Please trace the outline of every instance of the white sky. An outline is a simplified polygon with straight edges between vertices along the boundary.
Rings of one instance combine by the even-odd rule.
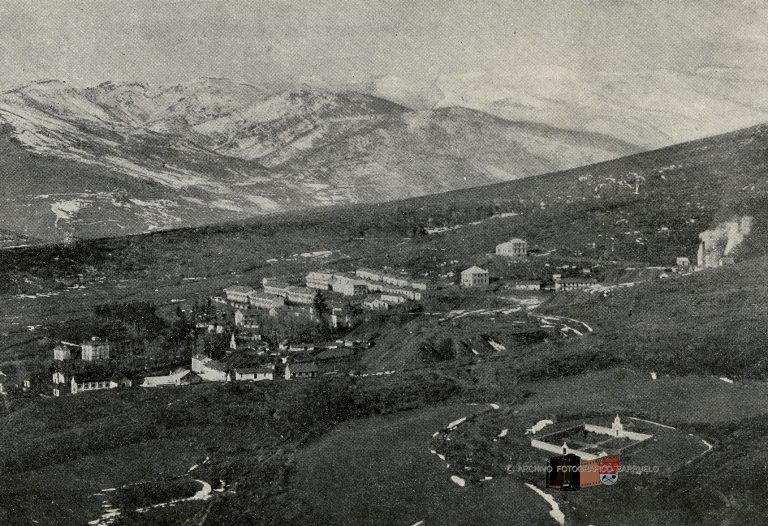
[[[299,82],[318,87],[362,89],[416,107],[458,104],[512,118],[619,135],[634,143],[652,147],[730,130],[768,120],[768,0],[305,0],[301,1],[33,0],[0,4],[0,90],[41,79],[60,79],[82,87],[108,80],[130,80],[160,84],[185,82],[205,76],[224,77],[270,88],[283,88]]]
[[[717,0],[632,1],[628,0],[533,0],[511,1],[399,0],[230,1],[182,1],[43,0],[24,2],[4,2],[0,9],[0,89],[42,78],[55,78],[88,85],[111,79],[144,80],[157,83],[180,82],[203,76],[222,76],[255,83],[308,79],[336,86],[391,75],[422,85],[440,76],[494,70],[530,72],[554,67],[567,68],[581,73],[608,72],[619,75],[649,68],[694,72],[703,67],[728,66],[741,75],[765,78],[768,71],[768,11],[763,1]]]

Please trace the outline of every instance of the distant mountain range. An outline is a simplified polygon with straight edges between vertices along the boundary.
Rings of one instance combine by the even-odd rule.
[[[8,243],[50,241],[129,234],[203,224],[323,205],[391,200],[506,181],[607,160],[639,151],[638,146],[598,133],[567,130],[531,122],[512,122],[475,110],[455,106],[416,111],[390,101],[361,93],[305,89],[275,93],[259,86],[208,78],[182,85],[156,86],[133,82],[109,82],[81,90],[57,80],[38,82],[0,94],[0,218]]]
[[[480,71],[466,74],[442,75],[429,85],[416,85],[398,77],[390,76],[378,78],[361,87],[365,92],[414,107],[431,109],[457,105],[482,111],[507,119],[537,122],[553,126],[607,134],[646,149],[654,149],[700,138],[708,137],[768,122],[767,84],[759,74],[749,75],[727,67],[712,67],[689,71],[659,69],[619,75],[613,72],[589,74],[561,67],[550,66],[533,71]]]

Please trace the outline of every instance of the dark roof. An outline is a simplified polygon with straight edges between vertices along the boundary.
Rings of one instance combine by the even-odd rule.
[[[84,373],[76,374],[71,377],[79,384],[83,382],[108,382],[112,379],[112,375],[105,373],[98,373],[86,372]]]
[[[219,362],[215,360],[211,360],[206,363],[205,364],[206,367],[223,372],[227,372],[229,368],[226,364]]]
[[[292,373],[307,372],[317,372],[318,370],[317,364],[314,362],[305,362],[303,363],[295,363],[287,365]]]

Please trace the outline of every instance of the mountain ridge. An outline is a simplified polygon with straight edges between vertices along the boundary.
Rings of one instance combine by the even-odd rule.
[[[185,84],[158,87],[147,83],[109,81],[82,90],[57,79],[33,83],[0,94],[0,128],[6,154],[0,161],[0,190],[7,200],[7,221],[19,234],[52,242],[206,224],[274,212],[345,203],[384,201],[514,179],[586,164],[638,151],[634,146],[599,134],[562,130],[538,123],[512,122],[472,109],[413,110],[392,101],[358,92],[306,88],[275,92],[263,87],[217,78],[206,78]]]

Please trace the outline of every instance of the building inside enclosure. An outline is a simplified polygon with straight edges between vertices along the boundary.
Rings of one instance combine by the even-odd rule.
[[[110,346],[108,342],[102,340],[95,336],[89,341],[83,342],[81,346],[82,352],[82,360],[87,361],[105,360],[110,358]]]
[[[477,266],[473,266],[461,272],[461,285],[465,287],[488,287],[490,280],[489,273],[488,271]]]
[[[496,246],[496,254],[507,257],[524,257],[527,255],[528,247],[526,240],[515,238]]]

